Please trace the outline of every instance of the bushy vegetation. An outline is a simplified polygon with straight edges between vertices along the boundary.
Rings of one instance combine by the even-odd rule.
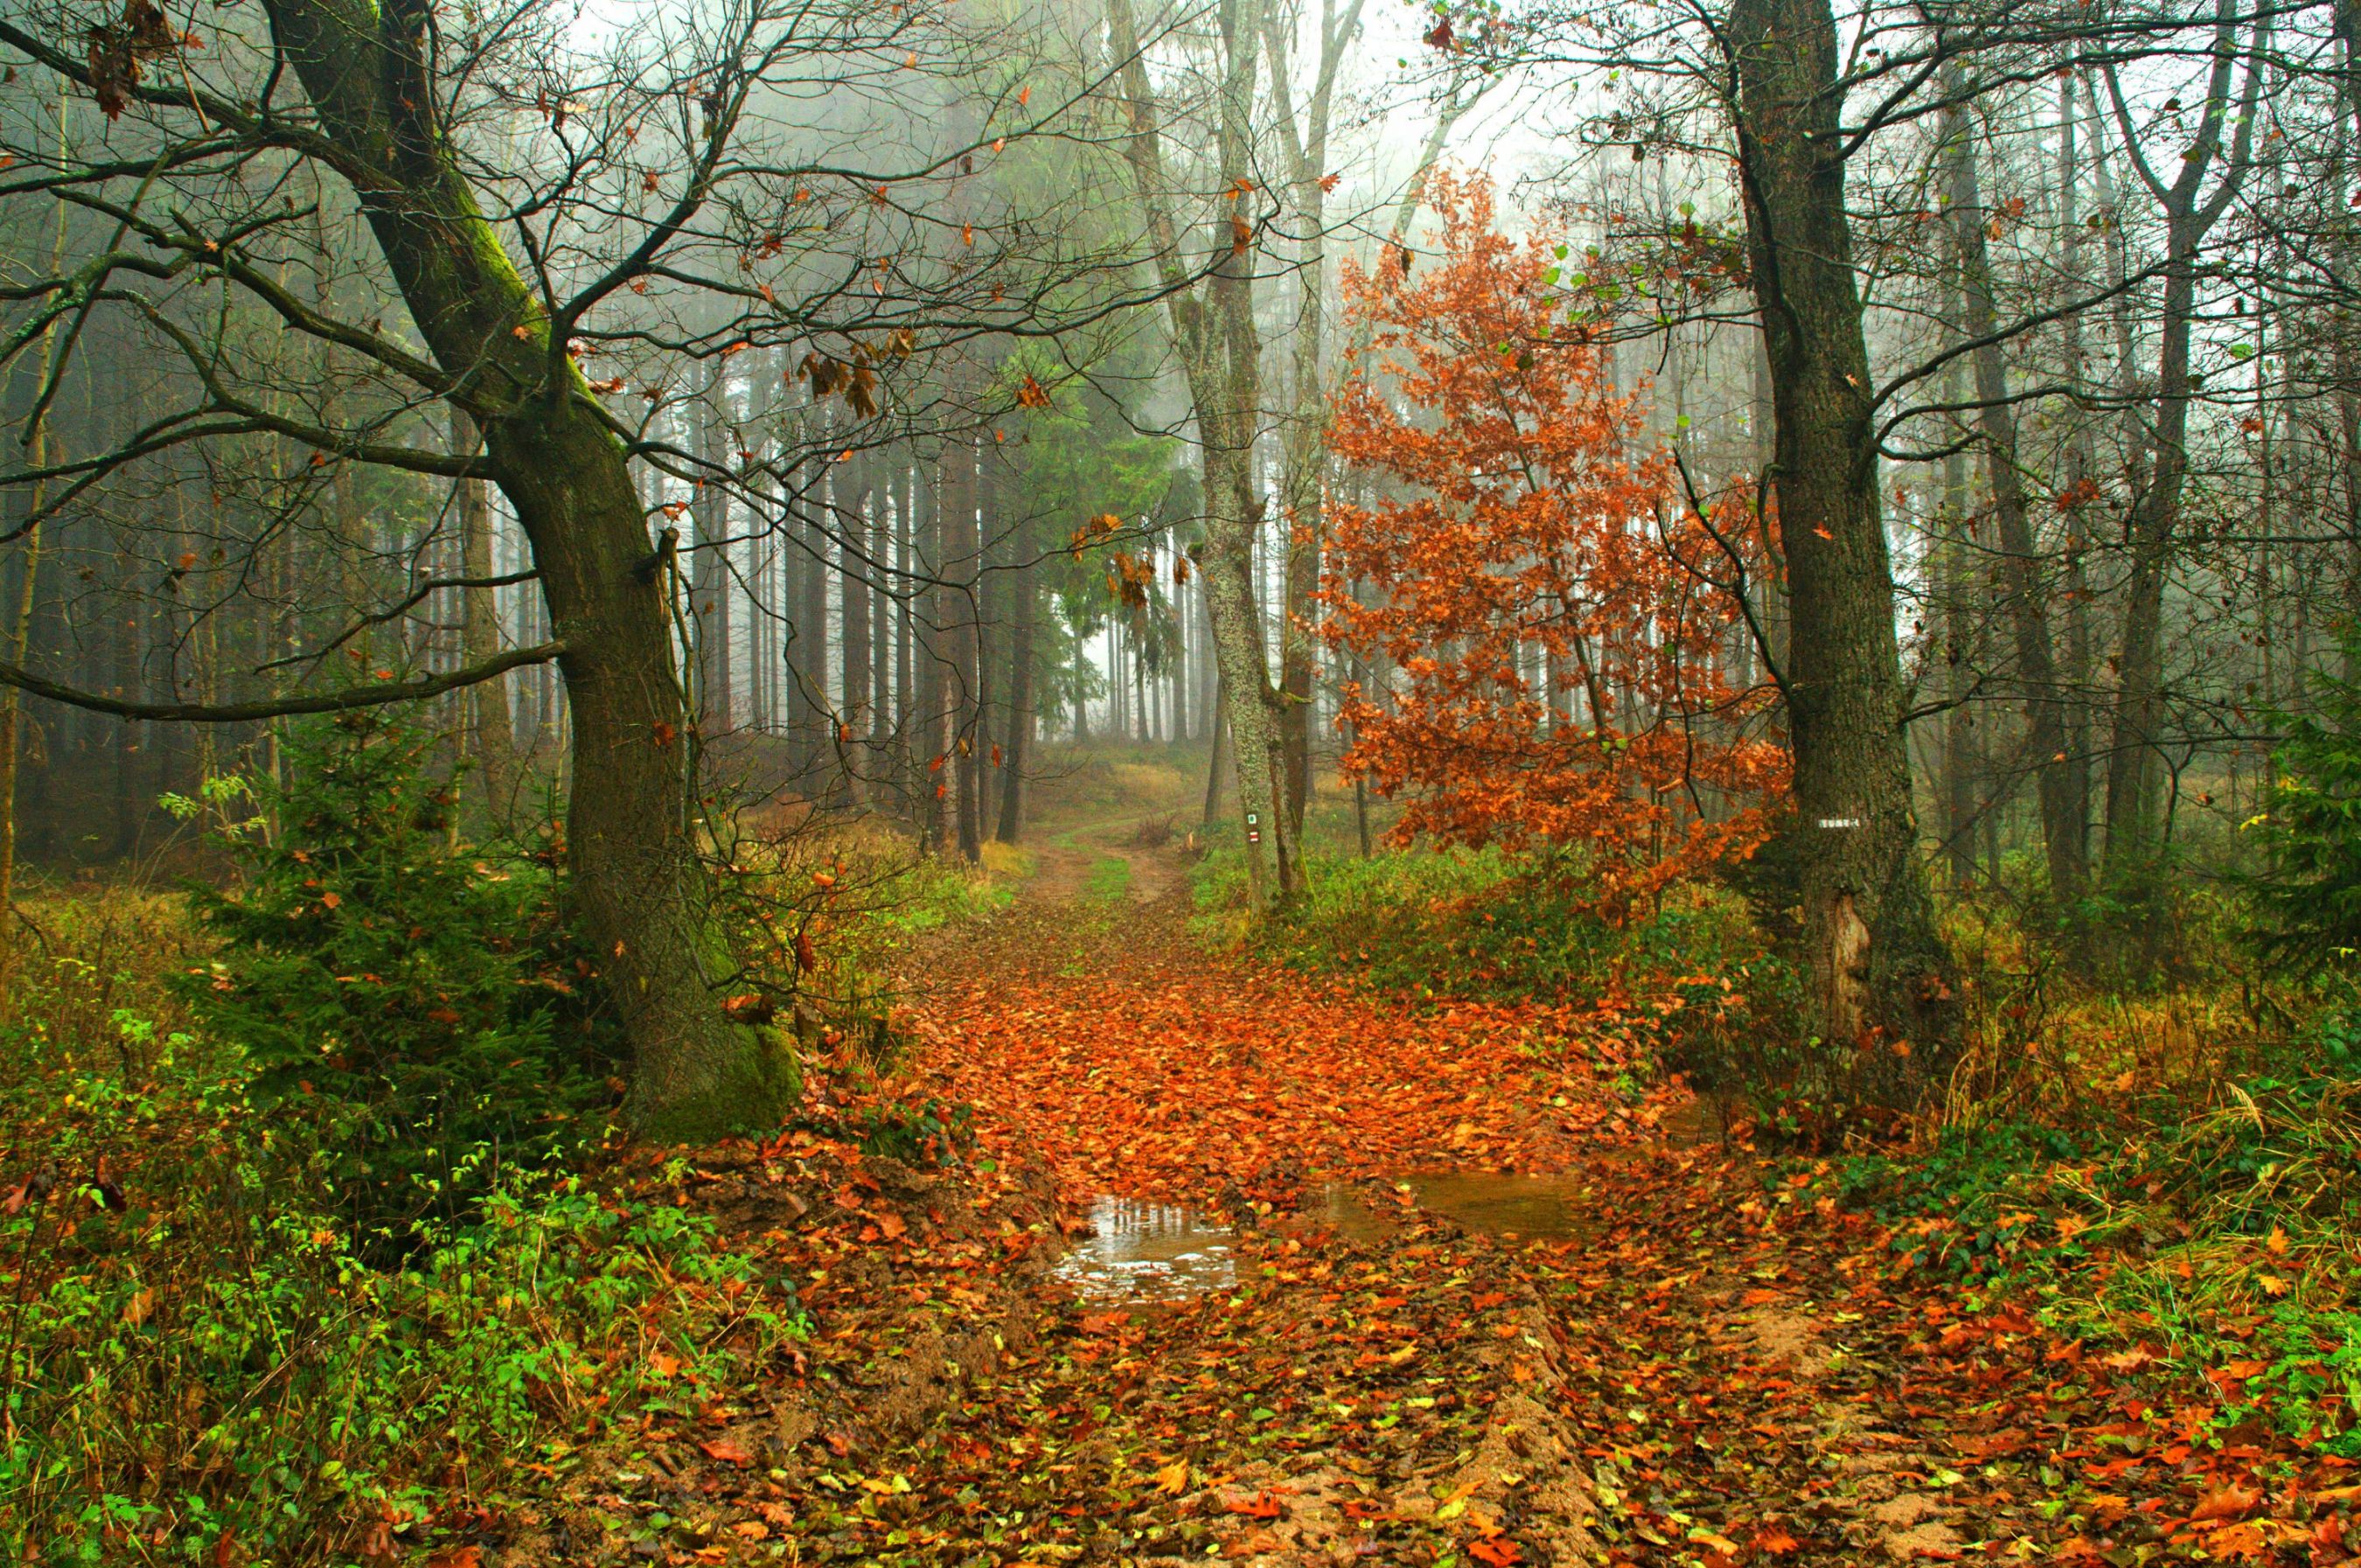
[[[2226,1077],[2200,1097],[2185,1087],[2146,1084],[2126,1066],[2115,1092],[2090,1097],[2070,1124],[2019,1114],[1953,1127],[1906,1151],[1874,1146],[1814,1167],[1806,1191],[1823,1191],[1883,1223],[1891,1273],[1926,1273],[2035,1296],[2061,1333],[2105,1342],[2135,1365],[2150,1359],[2221,1386],[2230,1422],[2258,1414],[2296,1433],[2320,1433],[2337,1453],[2361,1453],[2361,1023],[2341,1007],[2277,1052],[2278,1069]]]
[[[536,1169],[598,1128],[593,1113],[613,1098],[605,1082],[617,1045],[596,1006],[597,966],[566,930],[553,853],[530,854],[497,839],[460,845],[451,818],[455,792],[435,763],[434,736],[365,712],[290,738],[288,784],[260,792],[256,814],[224,833],[238,873],[225,888],[192,883],[191,907],[216,942],[209,959],[170,977],[200,1035],[236,1047],[247,1073],[243,1092],[317,1158],[320,1188],[335,1195],[350,1235],[378,1256],[399,1251],[470,1215],[511,1168]]]
[[[36,913],[47,948],[16,976],[9,1022],[0,1028],[0,1555],[32,1563],[257,1561],[285,1564],[349,1562],[432,1540],[436,1508],[467,1483],[530,1464],[564,1467],[573,1448],[626,1413],[675,1398],[693,1378],[718,1378],[801,1327],[786,1294],[686,1211],[625,1195],[580,1170],[542,1168],[511,1155],[478,1162],[467,1205],[423,1212],[390,1259],[355,1212],[342,1138],[367,1127],[378,1090],[340,1106],[289,1085],[288,1035],[218,1036],[190,1014],[166,981],[214,939],[172,899],[109,892],[44,900]]]
[[[1295,968],[1356,976],[1378,988],[1422,995],[1544,995],[1588,1001],[1628,973],[1741,972],[1762,955],[1762,942],[1738,902],[1708,887],[1675,887],[1620,923],[1602,915],[1574,881],[1555,875],[1552,865],[1493,850],[1386,850],[1367,859],[1344,855],[1313,857],[1308,863],[1308,892],[1254,933],[1257,948]],[[1246,868],[1242,850],[1223,842],[1201,862],[1195,888],[1201,931],[1219,937],[1244,897]]]
[[[624,1179],[612,1040],[595,959],[568,932],[561,843],[467,837],[452,819],[449,752],[426,733],[366,717],[295,734],[284,788],[219,778],[179,809],[214,826],[226,876],[170,894],[92,885],[40,897],[0,1026],[0,1557],[29,1563],[375,1561],[443,1538],[452,1504],[528,1467],[545,1481],[619,1421],[700,1400],[804,1330],[796,1282],[774,1277],[691,1212]],[[995,906],[1007,895],[980,877],[840,832],[756,845],[724,889],[749,986],[774,981],[805,1044],[860,1075],[892,1054],[877,965],[917,931]],[[851,1132],[869,1149],[921,1164],[957,1162],[974,1143],[965,1107],[930,1101],[865,1107]]]

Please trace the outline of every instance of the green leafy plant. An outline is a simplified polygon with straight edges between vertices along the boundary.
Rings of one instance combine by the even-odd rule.
[[[425,1223],[462,1221],[510,1168],[540,1164],[582,1135],[586,1116],[603,1098],[598,1016],[586,994],[593,966],[568,944],[556,872],[507,844],[458,845],[446,817],[454,795],[437,772],[431,736],[376,715],[357,715],[291,737],[289,783],[260,793],[280,831],[222,835],[244,875],[230,892],[193,886],[192,906],[221,944],[211,962],[188,968],[174,982],[203,1032],[242,1047],[258,1101],[303,1129],[302,1141],[377,1255],[389,1256],[420,1244]]]
[[[888,1102],[862,1108],[857,1116],[858,1144],[863,1154],[896,1158],[906,1163],[947,1166],[959,1164],[976,1142],[971,1106],[929,1097],[918,1102]]]
[[[2258,913],[2257,942],[2272,960],[2312,972],[2361,952],[2361,687],[2319,670],[2310,676],[2315,708],[2312,712],[2278,716],[2281,738],[2274,755],[2274,778],[2265,808],[2244,826],[2264,854],[2265,869],[2249,881]],[[2361,641],[2349,634],[2346,653],[2361,653]]]

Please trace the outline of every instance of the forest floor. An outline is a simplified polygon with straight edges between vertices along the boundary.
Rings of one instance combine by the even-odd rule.
[[[1609,1021],[1543,1004],[1408,1004],[1208,950],[1190,931],[1185,862],[1128,817],[1052,832],[1014,905],[925,949],[917,1091],[975,1106],[978,1144],[965,1168],[925,1170],[808,1132],[708,1159],[688,1177],[688,1194],[801,1278],[815,1332],[752,1386],[699,1390],[677,1410],[609,1433],[506,1559],[981,1563],[1234,1560],[1263,1563],[1859,1563],[1971,1560],[2345,1562],[2344,1513],[2361,1475],[2268,1432],[2209,1430],[2213,1390],[2158,1383],[2154,1347],[2061,1342],[2015,1303],[1888,1277],[1876,1228],[1814,1194],[1809,1173],[1723,1144],[1694,1102],[1634,1082]]]

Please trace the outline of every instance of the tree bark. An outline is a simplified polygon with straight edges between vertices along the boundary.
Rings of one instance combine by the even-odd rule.
[[[1202,826],[1210,830],[1219,818],[1221,787],[1229,745],[1227,696],[1217,678],[1212,718],[1207,777],[1202,811]]]
[[[1164,170],[1160,114],[1142,55],[1131,0],[1108,0],[1111,33],[1130,126],[1125,151],[1148,219],[1157,266],[1196,423],[1204,480],[1206,539],[1195,554],[1206,591],[1217,668],[1228,706],[1254,907],[1291,897],[1301,881],[1296,836],[1285,811],[1280,729],[1286,696],[1271,680],[1265,631],[1254,581],[1254,543],[1266,511],[1253,479],[1260,402],[1259,336],[1254,319],[1253,229],[1242,194],[1255,190],[1260,168],[1252,156],[1256,77],[1263,50],[1262,0],[1220,0],[1215,18],[1222,41],[1214,152],[1218,188],[1239,195],[1218,207],[1206,239],[1215,263],[1204,282],[1192,284],[1184,263],[1180,228],[1169,205],[1173,184]]]
[[[1310,790],[1314,656],[1311,620],[1320,579],[1328,400],[1323,377],[1326,279],[1324,190],[1334,85],[1345,52],[1359,24],[1364,0],[1347,0],[1339,17],[1335,0],[1323,0],[1319,18],[1320,55],[1300,131],[1288,94],[1286,35],[1275,12],[1266,12],[1263,23],[1279,125],[1290,157],[1291,219],[1296,228],[1296,318],[1290,338],[1293,408],[1282,437],[1279,516],[1288,542],[1281,640],[1281,736],[1290,831],[1300,839]]]
[[[942,627],[948,731],[944,776],[950,784],[950,817],[961,856],[971,862],[980,861],[982,839],[978,810],[978,757],[975,738],[981,698],[977,676],[980,657],[978,586],[981,549],[979,523],[977,454],[972,435],[962,432],[947,444],[943,455],[939,518],[945,589],[939,598],[947,620]]]
[[[460,696],[467,716],[467,751],[475,761],[486,801],[497,821],[512,809],[517,773],[514,739],[506,675],[499,675],[467,688]],[[462,575],[479,581],[494,576],[494,518],[487,487],[482,480],[460,480]],[[469,667],[483,664],[500,654],[501,639],[493,588],[460,589],[464,597],[461,620],[462,663]],[[462,410],[453,410],[456,443],[473,452],[482,438],[474,420]]]
[[[866,742],[871,724],[873,649],[871,645],[869,569],[865,563],[873,549],[868,516],[874,484],[874,459],[866,453],[840,465],[835,511],[842,541],[838,570],[840,601],[842,696],[835,743],[848,801],[857,806],[863,799]]]
[[[950,591],[943,582],[943,538],[941,497],[945,455],[939,455],[935,462],[918,471],[917,553],[918,587],[914,609],[917,682],[915,780],[921,792],[921,843],[929,850],[939,850],[946,841],[952,811],[950,805],[950,706],[944,630],[951,614]]]
[[[1003,760],[998,819],[994,837],[1002,843],[1017,844],[1021,835],[1026,778],[1035,725],[1034,668],[1037,625],[1039,613],[1038,565],[1033,559],[1032,541],[1018,539],[1008,596],[1013,622],[1008,641],[1006,743]]]
[[[1813,1009],[1832,1092],[1906,1109],[1947,1072],[1958,1039],[1948,954],[1938,932],[1916,837],[1904,729],[1890,563],[1880,508],[1872,394],[1847,216],[1837,30],[1828,0],[1735,0],[1729,23],[1752,278],[1762,308],[1772,374],[1775,454],[1770,477],[1788,566],[1791,617],[1787,686],[1796,817],[1792,828]]]
[[[899,780],[905,792],[915,790],[913,729],[915,721],[912,607],[917,593],[913,551],[916,482],[908,452],[896,448],[894,486],[895,593],[892,603],[893,632],[893,687],[895,694],[895,720],[893,734]]]

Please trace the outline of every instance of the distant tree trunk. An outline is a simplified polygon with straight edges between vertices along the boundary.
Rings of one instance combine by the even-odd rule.
[[[949,445],[917,481],[917,571],[913,616],[917,676],[915,781],[920,794],[921,844],[937,852],[946,844],[952,812],[950,796],[952,781],[951,691],[949,677],[947,627],[954,614],[952,591],[946,582],[943,513],[950,454]]]
[[[12,994],[16,959],[16,923],[13,900],[18,853],[18,804],[23,696],[12,685],[0,694],[0,1014],[5,1014]],[[36,521],[24,537],[19,582],[5,634],[6,657],[13,663],[23,668],[37,609],[43,547],[41,526]],[[61,456],[46,412],[27,433],[23,458],[36,468],[56,466]],[[60,275],[68,236],[69,203],[58,203],[47,275]],[[65,167],[71,146],[71,96],[61,77],[57,104],[60,168]],[[44,331],[34,386],[45,387],[55,366],[57,323],[53,319]],[[38,518],[45,500],[44,487],[35,486],[29,493],[28,511]]]
[[[775,718],[785,741],[784,753],[789,779],[798,794],[808,794],[814,762],[811,750],[815,706],[811,685],[804,672],[811,665],[816,637],[824,645],[824,625],[816,631],[808,612],[807,581],[818,570],[812,557],[814,529],[803,492],[808,482],[801,473],[793,473],[779,530],[774,563],[777,634],[770,668]]]
[[[140,780],[147,726],[139,721],[125,721],[114,729],[114,818],[111,853],[117,858],[130,855],[137,847],[142,804],[149,794]],[[110,623],[107,641],[112,656],[109,686],[115,695],[127,696],[138,689],[143,629],[135,599],[117,623]],[[117,549],[116,561],[121,581],[132,582],[139,566],[127,547]]]
[[[1327,295],[1324,197],[1334,83],[1347,49],[1358,30],[1364,0],[1346,0],[1340,17],[1335,0],[1323,0],[1319,16],[1320,43],[1314,80],[1300,130],[1289,97],[1288,38],[1276,9],[1267,9],[1262,17],[1279,124],[1289,153],[1290,195],[1297,234],[1296,318],[1290,336],[1293,411],[1283,433],[1279,517],[1288,544],[1281,642],[1281,734],[1290,834],[1300,838],[1310,788],[1314,649],[1310,625],[1320,576],[1328,401],[1323,358]]]
[[[865,573],[866,612],[871,630],[870,671],[871,715],[866,740],[872,772],[891,789],[898,787],[899,778],[892,749],[896,726],[895,691],[893,601],[890,596],[898,538],[900,498],[896,490],[902,474],[896,449],[877,455],[869,538],[872,565]]]
[[[914,746],[911,740],[914,718],[912,603],[917,591],[913,550],[915,508],[914,476],[909,453],[897,447],[895,465],[894,504],[895,595],[892,603],[893,689],[895,693],[895,721],[893,732],[898,769],[896,775],[906,794],[916,789],[918,781],[913,776]]]
[[[2158,382],[2145,488],[2136,494],[2126,525],[2131,554],[2118,659],[2120,680],[2107,780],[2106,871],[2113,881],[2132,878],[2146,868],[2162,847],[2164,833],[2159,799],[2163,706],[2162,607],[2188,469],[2186,440],[2191,398],[2191,353],[2200,247],[2244,181],[2262,72],[2260,58],[2250,59],[2233,148],[2213,194],[2200,198],[2219,152],[2235,62],[2237,18],[2231,0],[2217,0],[2213,66],[2200,131],[2169,185],[2148,168],[2111,71],[2107,77],[2128,159],[2157,199],[2166,219]],[[2257,51],[2267,20],[2257,21]]]
[[[1017,541],[1010,593],[1013,620],[1007,659],[1008,711],[1004,727],[1008,740],[1004,758],[996,839],[1003,843],[1017,844],[1021,830],[1027,770],[1030,763],[1031,739],[1036,726],[1034,680],[1036,634],[1039,612],[1038,567],[1028,540]]]
[[[2066,451],[2067,536],[2064,542],[2065,647],[2059,676],[2064,716],[2066,762],[2062,764],[2073,835],[2073,858],[2087,886],[2090,864],[2091,765],[2091,692],[2093,671],[2089,605],[2091,595],[2085,569],[2087,512],[2096,495],[2098,465],[2091,417],[2078,414]],[[2060,79],[2059,225],[2066,237],[2064,289],[2076,294],[2087,290],[2084,234],[2080,214],[2079,73],[2070,70]],[[2081,313],[2070,313],[2061,324],[2063,369],[2069,388],[2079,393],[2088,381]]]
[[[805,553],[799,564],[802,575],[796,614],[801,651],[795,674],[805,689],[805,794],[815,802],[840,801],[843,780],[834,762],[838,740],[838,719],[830,691],[831,651],[829,636],[833,533],[832,506],[837,486],[837,466],[823,455],[811,482],[812,496],[805,515]]]
[[[459,693],[467,717],[467,750],[476,762],[485,798],[497,818],[511,809],[516,778],[516,760],[507,679],[503,674]],[[462,576],[479,580],[494,576],[493,548],[495,522],[488,488],[482,480],[460,480]],[[494,588],[462,589],[461,633],[463,663],[471,664],[488,662],[501,650]],[[453,410],[455,444],[470,453],[481,445],[480,429],[464,410]]]
[[[869,568],[864,563],[873,549],[868,514],[874,486],[875,465],[871,455],[863,454],[840,466],[835,513],[843,542],[839,556],[839,581],[840,588],[842,692],[840,727],[834,739],[848,799],[856,806],[864,799],[865,750],[871,721],[873,650],[871,646]]]
[[[950,784],[950,813],[961,856],[972,863],[981,857],[978,776],[983,761],[975,743],[982,697],[978,681],[980,656],[978,589],[981,562],[977,458],[973,437],[963,432],[947,444],[943,461],[940,505],[944,576],[949,585],[943,599],[949,620],[944,632],[951,739],[945,775]]]
[[[1255,590],[1254,545],[1266,511],[1255,482],[1257,427],[1261,407],[1251,224],[1227,206],[1211,225],[1212,276],[1198,285],[1189,275],[1188,247],[1170,205],[1174,184],[1165,171],[1158,101],[1148,73],[1131,0],[1109,0],[1107,9],[1129,125],[1126,151],[1155,247],[1155,261],[1197,426],[1204,479],[1207,537],[1195,554],[1205,585],[1220,678],[1228,694],[1252,905],[1291,897],[1301,881],[1295,832],[1284,810],[1282,725],[1286,696],[1271,681],[1262,609]],[[1254,191],[1260,168],[1252,156],[1257,71],[1263,53],[1263,0],[1219,0],[1214,19],[1222,41],[1213,163],[1220,188],[1238,192]]]
[[[1947,1071],[1957,1043],[1948,955],[1936,929],[1911,798],[1890,565],[1880,505],[1872,393],[1846,209],[1837,29],[1828,0],[1735,0],[1728,19],[1752,282],[1762,304],[1772,373],[1776,447],[1771,479],[1787,559],[1792,619],[1787,674],[1804,948],[1830,1076],[1842,1092],[1906,1108]]]
[[[1960,256],[1965,307],[1963,333],[1981,345],[1972,354],[1980,423],[2002,557],[2002,580],[2013,639],[2015,681],[2026,723],[2026,744],[2034,762],[2051,898],[2054,906],[2070,906],[2083,895],[2088,871],[2081,859],[2081,802],[2074,773],[2048,616],[2048,583],[2037,550],[2019,463],[2018,434],[1993,291],[1975,151],[1966,112],[1955,111],[1948,130],[1951,215]]]
[[[1974,835],[1980,768],[1970,693],[1974,677],[1976,630],[1971,622],[1970,573],[1971,495],[1965,451],[1952,451],[1944,456],[1933,576],[1938,603],[1943,696],[1951,706],[1941,717],[1941,764],[1937,781],[1943,853],[1954,889],[1971,887],[1974,879]],[[1944,400],[1956,404],[1963,400],[1957,363],[1945,377]]]
[[[697,677],[694,697],[700,745],[708,732],[726,731],[730,723],[726,548],[729,501],[720,484],[703,482],[692,493],[690,514],[697,535],[689,576],[690,616]],[[702,394],[691,402],[692,444],[700,463],[711,473],[726,461],[721,400],[726,392],[724,377],[717,363]]]
[[[1209,831],[1219,819],[1222,783],[1224,775],[1229,743],[1227,695],[1217,681],[1211,727],[1212,734],[1202,813],[1202,826]]]

